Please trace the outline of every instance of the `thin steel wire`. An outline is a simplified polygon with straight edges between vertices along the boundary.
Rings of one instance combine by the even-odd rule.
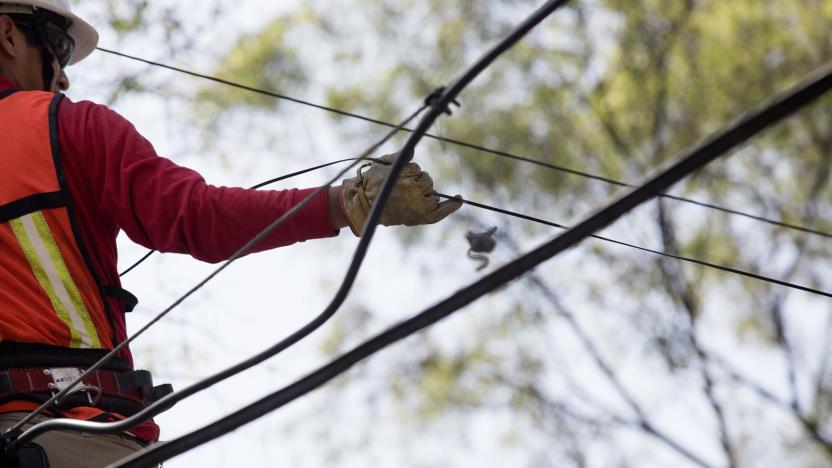
[[[675,163],[648,179],[645,183],[609,204],[558,236],[460,290],[439,303],[375,336],[301,379],[218,420],[169,442],[158,444],[112,464],[109,468],[139,468],[161,462],[230,432],[313,391],[349,369],[354,365],[381,350],[447,317],[489,293],[509,283],[535,267],[583,241],[627,213],[738,146],[757,134],[814,101],[832,88],[832,62],[812,73],[788,92],[776,96],[765,105],[748,113],[698,146],[682,153]],[[422,125],[432,113],[421,122],[413,137],[429,128]],[[409,140],[403,152],[407,152],[417,142]]]
[[[287,221],[324,191],[329,189],[329,185],[337,181],[352,168],[364,160],[397,133],[398,128],[390,131],[379,141],[368,148],[347,167],[341,171],[326,184],[311,192],[307,197],[284,214],[242,247],[224,263],[130,337],[123,341],[85,371],[64,389],[57,393],[3,433],[4,436],[14,433],[39,414],[71,392],[76,385],[144,333],[179,305],[240,258],[248,253],[276,229]],[[250,367],[281,351],[283,349],[263,358],[264,352],[259,355],[214,376],[219,381]],[[293,344],[319,327],[326,320],[317,320],[326,314],[320,316],[282,342]],[[347,277],[357,275],[358,266],[363,258],[362,247],[365,253],[370,241],[362,238]],[[38,433],[45,428],[50,431],[49,420],[31,428],[15,440],[15,447],[20,447],[25,441],[24,437],[34,438],[33,433]],[[170,394],[147,408],[157,409],[161,412],[169,407],[177,394]],[[407,125],[428,107],[427,102],[401,123],[400,127]],[[345,280],[337,296],[343,301],[351,285]],[[191,394],[201,390],[200,383],[191,385],[191,389],[196,388]],[[206,388],[214,383],[207,384],[211,378],[202,381]],[[332,310],[327,319],[336,311]],[[257,362],[257,357],[263,357]]]
[[[361,120],[375,124],[392,128],[395,124],[366,116],[263,89],[170,65],[117,51],[99,47],[100,51],[128,59],[232,87],[315,108],[340,115]],[[569,174],[580,177],[598,181],[615,186],[633,188],[637,186],[626,182],[572,168],[518,155],[508,152],[494,149],[461,140],[430,133],[425,133],[424,137],[504,158],[510,159]],[[669,194],[663,193],[658,196],[668,199],[751,219],[772,225],[832,239],[832,233],[818,229],[746,212],[717,204]],[[404,127],[401,131],[410,132],[414,130]]]
[[[598,235],[591,235],[589,237],[656,255],[670,258],[746,277],[826,297],[832,298],[832,293],[825,291],[789,282],[731,267],[717,264],[689,257],[664,252]],[[550,221],[501,208],[469,200],[462,200],[466,204],[481,209],[486,210],[556,228],[564,230],[570,229],[570,227]],[[450,199],[455,198],[438,192],[435,194],[441,198]]]
[[[285,180],[337,164],[356,160],[356,158],[346,158],[305,169],[268,180],[251,187],[249,189],[258,189],[273,183]],[[151,250],[143,256],[143,257],[119,274],[121,278],[132,271],[150,258],[157,250]],[[369,160],[373,160],[373,158],[366,158]]]
[[[430,111],[424,116],[391,165],[387,177],[381,187],[363,227],[361,239],[341,286],[330,304],[315,320],[320,320],[315,328],[330,318],[343,302],[357,274],[371,242],[385,206],[392,193],[399,175],[407,163],[411,160],[417,143],[439,116],[448,112],[448,106],[455,102],[456,97],[484,70],[496,59],[520,40],[531,30],[557,9],[571,0],[549,0],[519,25],[505,38],[488,50],[453,82],[447,87],[436,91],[426,100],[426,104],[385,137],[381,142],[369,149],[358,160],[362,160],[430,105]],[[310,324],[272,347],[212,377],[191,386],[200,390],[263,361],[291,345],[294,337],[308,329],[314,323]],[[34,438],[36,434],[60,428],[62,424],[78,427],[78,425],[93,424],[92,432],[108,433],[123,430],[122,426],[126,424],[126,420],[101,426],[82,421],[48,421],[41,423],[27,431],[14,441],[14,446],[19,447],[27,440]],[[168,395],[154,404],[162,410],[168,407],[161,408],[172,395]],[[88,369],[80,378],[70,384],[70,388],[92,371]],[[133,416],[133,420],[148,412],[148,407],[142,412]],[[205,281],[192,291],[204,285]]]

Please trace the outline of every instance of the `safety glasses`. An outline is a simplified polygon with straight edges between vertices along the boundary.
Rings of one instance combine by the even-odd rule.
[[[62,70],[68,65],[75,48],[75,41],[67,32],[56,28],[48,27],[46,29],[48,43],[50,48],[57,58],[57,59]]]
[[[50,51],[55,55],[62,70],[68,65],[75,48],[75,40],[65,31],[55,27],[46,26],[42,28],[38,28],[34,23],[27,20],[19,19],[15,19],[15,23],[19,26],[28,29],[34,34],[45,35],[45,40]]]

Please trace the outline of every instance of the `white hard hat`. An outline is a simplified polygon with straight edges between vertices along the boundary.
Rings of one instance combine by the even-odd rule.
[[[0,15],[7,13],[30,13],[35,9],[42,9],[52,12],[69,20],[71,24],[67,32],[75,42],[75,48],[69,64],[77,63],[92,53],[97,45],[98,41],[98,33],[91,25],[71,12],[68,0],[15,0],[7,2],[0,0]]]

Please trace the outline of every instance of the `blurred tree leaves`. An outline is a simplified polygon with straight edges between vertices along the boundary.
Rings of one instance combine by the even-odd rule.
[[[281,90],[286,93],[293,91],[306,79],[306,73],[299,61],[299,52],[284,40],[292,25],[301,19],[298,15],[276,19],[254,34],[245,35],[237,39],[235,43],[217,66],[217,76],[222,79],[241,82],[252,87],[268,90]],[[237,107],[250,108],[273,109],[276,105],[277,101],[270,97],[242,90],[216,85],[201,90],[197,96],[198,103],[209,103],[216,108],[214,112],[219,112]]]
[[[122,0],[120,1],[112,1],[106,2],[106,11],[109,18],[109,26],[116,32],[120,34],[139,32],[147,28],[147,17],[149,2],[146,0]]]
[[[832,58],[832,0],[643,0],[573,1],[485,72],[462,96],[463,108],[442,122],[441,134],[502,151],[633,183],[728,122],[797,82],[801,77]],[[280,16],[256,33],[239,38],[216,67],[218,76],[283,93],[320,91],[327,105],[393,122],[439,85],[448,82],[539,2],[522,0],[428,2],[351,0],[334,8],[325,2],[307,2],[299,13]],[[728,434],[707,427],[728,465],[742,459],[754,466],[766,462],[747,450],[749,440],[773,441],[799,465],[831,460],[810,427],[788,429],[788,436],[749,424],[742,416],[772,403],[750,399],[735,401],[722,397],[739,384],[717,376],[714,390],[711,360],[695,343],[712,339],[698,328],[720,323],[719,349],[738,350],[750,341],[774,354],[792,353],[777,333],[774,312],[789,294],[759,282],[686,266],[656,262],[654,258],[595,244],[583,260],[587,270],[604,272],[587,276],[587,293],[577,300],[586,309],[626,315],[627,326],[593,325],[591,332],[613,369],[628,369],[635,355],[653,365],[654,385],[697,393]],[[579,425],[557,401],[569,401],[571,410],[595,409],[614,421],[621,416],[565,376],[576,362],[554,362],[551,355],[540,355],[540,335],[552,340],[557,318],[533,293],[512,296],[510,335],[500,320],[480,322],[469,345],[449,350],[428,333],[418,353],[402,354],[378,392],[392,392],[409,414],[434,419],[452,411],[491,411],[496,403],[543,429],[545,407]],[[827,231],[832,230],[832,191],[829,186],[832,145],[831,98],[826,98],[749,143],[733,157],[716,162],[675,189],[685,195]],[[661,217],[655,204],[634,215],[631,236],[677,250],[681,254],[828,289],[832,245],[825,239],[668,201]],[[442,159],[430,153],[437,180],[467,180],[471,198],[565,223],[610,198],[615,187],[446,144]],[[828,367],[814,355],[799,355],[795,373],[812,394],[788,397],[809,401],[805,415],[795,406],[793,418],[817,421],[821,430],[829,431]],[[277,103],[261,96],[211,85],[200,89],[199,100],[213,120],[228,112],[272,110]],[[368,133],[335,116],[345,139]],[[348,333],[342,325],[333,337],[329,351],[338,349]],[[329,54],[309,53],[318,46],[333,49]],[[328,65],[340,71],[330,75],[317,72]],[[650,384],[636,387],[648,399]],[[534,230],[514,227],[520,238]],[[441,227],[452,231],[460,227],[448,222]]]

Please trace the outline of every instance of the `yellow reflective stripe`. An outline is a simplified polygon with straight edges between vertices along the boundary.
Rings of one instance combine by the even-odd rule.
[[[100,342],[89,314],[84,304],[79,291],[72,278],[42,212],[37,212],[9,222],[13,231],[24,252],[36,278],[47,294],[57,314],[70,330],[70,348],[100,348]]]
[[[84,303],[80,292],[72,277],[56,243],[45,218],[41,212],[33,213],[36,227],[41,238],[45,240],[45,245],[52,260],[52,264],[55,266],[61,282],[64,286],[64,290],[69,296],[71,306],[70,310],[73,314],[73,318],[77,317],[82,321],[86,336],[91,337],[91,346],[96,349],[101,347],[97,333],[91,317]]]

